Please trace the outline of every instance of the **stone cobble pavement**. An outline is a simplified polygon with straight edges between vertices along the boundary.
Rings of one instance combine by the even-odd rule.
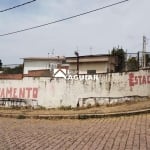
[[[18,119],[4,118],[0,118],[0,150],[150,150],[150,114],[144,114],[142,115],[138,115],[122,117],[104,118],[98,119],[76,120],[71,120],[67,119],[63,120],[47,120],[25,119]]]

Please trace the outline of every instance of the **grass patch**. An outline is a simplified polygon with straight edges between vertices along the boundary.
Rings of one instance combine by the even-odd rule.
[[[72,107],[70,106],[62,106],[57,109],[64,110],[72,110]]]
[[[26,116],[21,114],[17,116],[17,119],[26,119]]]

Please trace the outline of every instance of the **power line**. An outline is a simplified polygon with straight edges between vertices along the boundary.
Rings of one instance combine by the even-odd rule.
[[[0,10],[1,13],[7,11],[14,9],[18,7],[19,7],[32,3],[36,1],[37,0],[31,0],[33,1],[29,1],[15,6],[2,10]]]
[[[82,13],[69,17],[61,19],[54,21],[48,23],[35,26],[19,30],[3,34],[0,34],[0,36],[5,36],[18,33],[21,32],[22,32],[38,28],[49,25],[65,21],[66,20],[68,20],[81,16],[94,12],[104,9],[110,7],[121,4],[122,3],[129,1],[130,0],[124,0],[122,1],[108,5],[102,7],[89,11]]]

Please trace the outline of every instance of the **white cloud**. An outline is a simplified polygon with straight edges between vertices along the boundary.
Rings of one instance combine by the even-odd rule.
[[[150,32],[149,30],[150,22],[148,18],[149,17],[150,9],[149,10],[150,0],[130,0],[129,2],[100,11],[77,18],[59,23],[47,26],[30,31],[20,33],[8,36],[0,37],[0,47],[1,57],[2,61],[6,64],[13,63],[23,63],[19,58],[31,56],[46,56],[53,49],[55,49],[55,55],[73,55],[77,47],[80,51],[80,54],[88,54],[91,52],[90,47],[92,47],[92,54],[100,53],[106,53],[114,47],[119,45],[131,52],[136,52],[141,49],[142,45],[142,37],[144,33],[150,39]],[[80,13],[103,6],[118,1],[116,0],[72,0],[50,0],[52,1],[41,0],[37,1],[37,2],[23,8],[19,8],[5,13],[0,13],[0,34],[25,28],[49,22],[66,17]]]

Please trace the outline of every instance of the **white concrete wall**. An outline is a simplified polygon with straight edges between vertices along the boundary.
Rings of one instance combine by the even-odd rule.
[[[66,106],[70,105],[76,107],[79,100],[82,105],[81,101],[87,98],[97,100],[101,103],[104,103],[110,99],[105,99],[100,97],[113,97],[117,99],[117,97],[133,96],[137,95],[138,96],[150,96],[150,70],[142,71],[136,72],[121,73],[103,74],[99,74],[96,80],[66,80],[63,78],[56,78],[52,79],[48,78],[30,78],[26,77],[22,80],[0,80],[0,98],[15,98],[28,99],[28,100],[32,99],[37,100],[38,105],[49,107],[58,107],[63,105]]]
[[[47,60],[43,61],[38,60],[36,61],[25,61],[24,64],[24,74],[28,74],[28,71],[33,70],[47,69],[51,69],[52,65],[50,64],[54,64],[56,66],[57,63],[58,65],[59,61],[48,61],[50,60],[45,61]]]

